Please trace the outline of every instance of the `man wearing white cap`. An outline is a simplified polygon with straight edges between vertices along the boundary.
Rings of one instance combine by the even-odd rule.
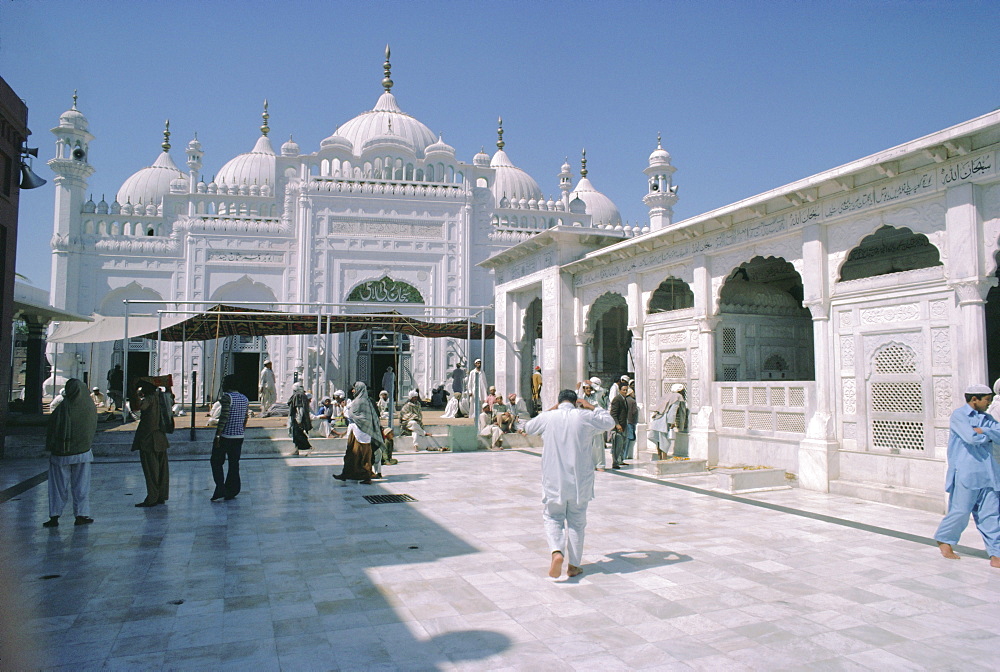
[[[948,511],[934,535],[943,556],[950,559],[960,559],[953,549],[967,525],[971,513],[984,540],[992,568],[1000,568],[1000,500],[997,495],[1000,490],[1000,467],[992,453],[992,442],[1000,442],[1000,424],[986,412],[995,394],[987,385],[970,385],[965,391],[966,403],[951,414],[946,487],[949,497]]]
[[[421,438],[427,435],[422,423],[422,411],[419,394],[416,390],[411,390],[408,397],[408,401],[404,404],[400,411],[400,417],[401,435],[406,436],[411,435],[415,436],[415,447],[420,448]]]
[[[259,398],[262,416],[275,403],[276,399],[276,392],[275,375],[272,369],[272,361],[266,360],[259,375]]]

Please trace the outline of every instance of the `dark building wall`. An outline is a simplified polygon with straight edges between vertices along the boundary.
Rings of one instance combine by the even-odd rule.
[[[1,77],[0,79],[0,283],[0,385],[0,456],[2,456],[6,432],[8,405],[10,398],[11,368],[11,345],[16,251],[20,173],[20,148],[30,132],[27,127],[28,108],[25,104]]]

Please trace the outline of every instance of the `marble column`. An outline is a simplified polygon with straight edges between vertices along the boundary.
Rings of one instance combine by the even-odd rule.
[[[719,322],[718,317],[702,317],[697,320],[698,328],[698,347],[701,354],[699,377],[697,383],[699,390],[700,407],[697,412],[692,414],[689,433],[689,454],[692,459],[707,459],[709,465],[716,465],[719,459],[718,436],[715,428],[714,397],[715,365],[715,330]]]

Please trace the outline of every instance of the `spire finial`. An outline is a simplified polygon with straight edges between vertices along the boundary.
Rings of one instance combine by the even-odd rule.
[[[72,97],[73,101],[72,109],[77,111],[77,99],[78,101],[77,89],[74,89],[74,93]]]
[[[658,132],[657,137],[657,149],[662,149],[661,142],[661,134],[662,133]]]
[[[582,148],[581,172],[581,178],[586,178],[588,173],[587,166],[586,150]]]
[[[382,81],[382,85],[387,93],[390,92],[393,85],[394,84],[391,78],[390,49],[389,45],[387,43],[385,51],[385,61],[383,65],[384,71],[384,77]]]
[[[497,145],[498,149],[502,151],[504,149],[505,143],[503,139],[502,117],[498,117],[498,138]]]
[[[260,128],[262,135],[266,137],[270,131],[268,123],[269,118],[268,107],[268,102],[265,98],[262,116],[263,122]]]
[[[169,118],[165,122],[164,136],[164,140],[161,146],[164,152],[169,152],[171,146],[169,142],[170,134],[171,134],[169,129],[170,125]]]

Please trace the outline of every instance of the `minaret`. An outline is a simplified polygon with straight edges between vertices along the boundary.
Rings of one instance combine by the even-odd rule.
[[[672,182],[672,176],[676,169],[671,164],[670,154],[662,148],[660,135],[658,133],[657,142],[657,147],[649,157],[649,165],[643,171],[648,177],[648,193],[642,200],[649,208],[649,222],[650,230],[654,231],[669,226],[672,222],[673,211],[672,207],[678,201],[677,188]]]
[[[68,276],[67,257],[72,240],[81,234],[82,214],[88,179],[96,170],[88,163],[89,143],[95,137],[88,132],[88,120],[77,108],[77,94],[74,90],[72,107],[59,117],[59,125],[50,131],[56,136],[56,155],[47,163],[55,174],[54,220],[52,245],[54,252],[50,300],[53,306],[73,311],[77,311],[76,298],[79,281]]]
[[[195,132],[194,138],[188,144],[186,149],[187,161],[187,165],[189,169],[189,193],[195,193],[199,179],[200,171],[202,165],[203,153],[202,146]]]
[[[568,161],[568,157],[564,158],[564,163],[561,167],[561,171],[558,176],[559,178],[559,187],[562,192],[562,196],[561,199],[565,207],[568,209],[568,197],[573,188],[572,180],[573,176],[571,170],[571,166]]]

